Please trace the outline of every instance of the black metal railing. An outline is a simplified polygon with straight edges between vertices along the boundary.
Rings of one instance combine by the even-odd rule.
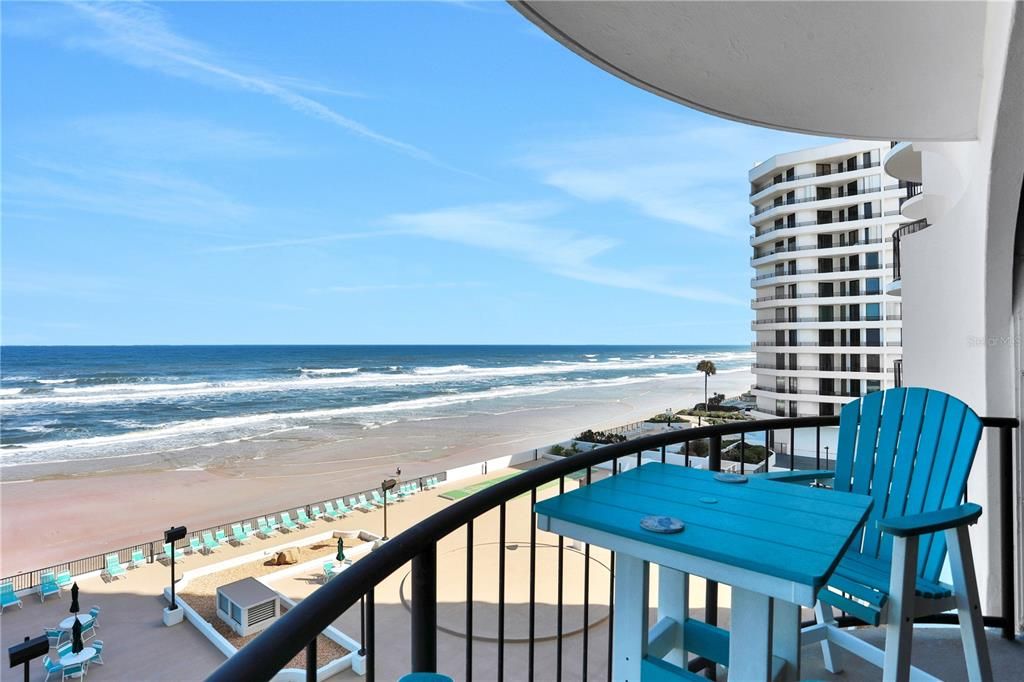
[[[111,550],[102,553],[16,574],[0,579],[0,582],[11,583],[15,591],[29,590],[39,586],[42,574],[69,572],[73,577],[106,570],[106,556],[116,554],[122,564],[132,563],[134,552],[141,552],[146,563],[152,563],[165,557],[163,538]],[[284,509],[263,513],[214,526],[192,530],[182,539],[174,543],[176,549],[189,550],[190,540],[194,538],[201,541],[204,533],[215,535],[219,531],[223,531],[228,541],[233,541],[232,526],[249,524],[258,532],[258,519],[263,518],[278,517],[285,512],[291,514],[303,508],[307,515],[311,515],[313,507],[319,507],[322,511],[326,502],[333,502],[338,499],[355,498],[362,494],[369,497],[376,488],[345,494],[323,500],[292,506]],[[418,482],[422,489],[426,479],[433,478],[442,483],[446,478],[445,471],[432,474],[404,479],[405,483]]]
[[[337,618],[363,600],[366,628],[363,638],[369,682],[375,681],[377,659],[373,612],[375,587],[410,562],[411,601],[410,610],[411,660],[409,666],[413,672],[437,672],[437,545],[450,534],[465,529],[467,540],[466,586],[465,679],[473,680],[474,621],[473,616],[473,533],[475,520],[489,512],[499,513],[498,622],[497,656],[488,666],[488,679],[503,680],[509,653],[502,636],[505,616],[505,531],[509,513],[508,503],[519,496],[530,495],[529,521],[531,529],[537,527],[533,506],[539,488],[557,483],[559,492],[564,492],[566,477],[582,474],[583,484],[591,484],[594,468],[608,464],[610,476],[618,473],[621,459],[641,465],[645,452],[657,451],[664,463],[668,446],[684,445],[685,465],[689,464],[691,442],[705,442],[709,469],[721,470],[723,437],[739,438],[740,448],[745,450],[747,434],[764,434],[765,453],[776,432],[789,432],[789,443],[796,443],[796,430],[813,429],[817,449],[806,457],[809,466],[822,467],[821,429],[838,425],[839,416],[814,416],[753,421],[748,420],[660,433],[574,455],[523,472],[473,494],[417,523],[357,562],[293,608],[221,666],[208,679],[214,682],[233,682],[237,680],[269,680]],[[1001,523],[1000,556],[1002,571],[1001,615],[983,617],[987,626],[1002,628],[1004,636],[1012,639],[1014,626],[1013,534],[1012,445],[1016,418],[984,418],[984,426],[998,430],[999,494],[994,504]],[[535,658],[536,532],[531,530],[528,651],[517,650],[517,668],[533,679]],[[563,647],[563,566],[564,538],[559,536],[558,555],[555,666],[544,672],[543,678],[561,680],[567,646]],[[573,663],[573,678],[596,679],[599,675],[591,671],[589,609],[591,576],[584,568],[582,659]],[[607,650],[606,676],[612,680],[614,593],[609,593],[607,641],[599,642],[601,659]],[[705,620],[715,625],[718,613],[717,582],[706,581]],[[715,671],[710,662],[700,657],[689,663],[689,669]],[[448,656],[442,668],[453,673],[460,665]],[[316,679],[315,663],[310,661],[306,679]],[[957,622],[955,613],[936,617],[945,622]],[[614,552],[609,561],[610,582],[614,575]],[[847,616],[841,621],[848,626],[857,622]],[[589,560],[590,546],[585,544],[584,555]],[[797,458],[788,457],[792,469]],[[745,466],[740,456],[740,471]]]
[[[921,231],[931,225],[924,219],[920,219],[900,226],[894,233],[892,238],[893,246],[893,260],[892,264],[894,281],[901,279],[901,239],[906,236]]]

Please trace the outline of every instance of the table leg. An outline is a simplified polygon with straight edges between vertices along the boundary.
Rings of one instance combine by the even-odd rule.
[[[670,618],[677,622],[675,641],[672,648],[663,660],[681,667],[685,665],[686,659],[684,636],[684,625],[688,615],[688,582],[689,574],[659,565],[658,570],[658,622],[665,618]]]
[[[648,626],[649,567],[647,562],[617,551],[614,580],[615,584],[615,608],[614,629],[613,680],[625,682],[639,682],[641,678],[642,662],[647,650]]]
[[[796,604],[775,598],[772,607],[772,653],[786,662],[780,679],[784,682],[795,682],[800,680],[800,607]]]
[[[771,674],[771,652],[773,609],[772,599],[766,595],[736,587],[731,587],[731,607],[729,657],[729,679],[747,682],[770,682]]]

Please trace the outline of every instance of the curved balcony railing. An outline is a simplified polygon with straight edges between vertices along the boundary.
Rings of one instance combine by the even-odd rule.
[[[871,322],[900,321],[903,317],[899,314],[892,314],[884,317],[876,315],[866,315],[859,317],[850,317],[846,315],[841,315],[826,319],[817,316],[809,317],[799,317],[787,319],[759,319],[751,321],[752,326],[804,323],[833,323],[856,322]]]
[[[618,473],[622,460],[641,465],[644,452],[656,451],[665,462],[667,447],[683,444],[688,454],[691,442],[701,440],[707,443],[708,466],[715,471],[721,469],[723,437],[732,436],[744,444],[748,434],[764,434],[764,444],[772,443],[772,432],[789,431],[791,444],[798,429],[816,431],[817,450],[787,458],[790,469],[798,458],[820,469],[821,428],[839,424],[836,415],[745,421],[664,432],[575,455],[534,468],[471,495],[417,523],[354,564],[292,608],[276,622],[219,667],[208,679],[217,682],[269,680],[305,648],[307,659],[307,679],[316,679],[316,638],[333,621],[362,600],[365,604],[365,631],[362,635],[367,681],[375,680],[378,653],[375,633],[373,596],[375,587],[411,561],[409,618],[411,635],[411,671],[437,672],[437,543],[456,530],[467,532],[465,658],[460,663],[447,659],[443,668],[464,667],[466,680],[473,678],[473,523],[486,512],[499,512],[502,553],[509,501],[521,495],[530,495],[530,571],[516,580],[530,580],[528,647],[516,675],[531,679],[560,679],[563,666],[563,647],[558,647],[556,672],[535,670],[536,519],[532,509],[540,487],[558,483],[561,491],[568,476],[581,473],[588,485],[595,467],[606,465],[611,475]],[[1014,555],[1012,465],[1013,429],[1018,426],[1016,419],[984,418],[984,425],[999,430],[999,493],[994,503],[1002,531],[999,548],[1002,565],[1002,614],[985,616],[986,625],[1003,628],[1004,636],[1012,639],[1014,623],[1013,560]],[[605,676],[587,671],[591,644],[608,655],[607,679],[611,680],[612,628],[608,628],[607,641],[589,642],[589,626],[581,630],[583,656],[572,676],[590,680]],[[717,583],[707,581],[706,621],[715,624],[718,616]],[[506,656],[505,639],[499,634],[491,679],[503,680]],[[501,634],[505,619],[504,587],[498,590],[498,626]],[[498,586],[505,585],[505,561],[500,560],[496,577]],[[589,604],[589,573],[584,573],[584,614]],[[709,662],[699,658],[689,663],[690,670],[703,669]],[[609,588],[614,584],[614,554],[610,555]],[[935,617],[941,622],[955,622],[956,614]],[[614,598],[609,599],[609,620],[614,619]],[[850,626],[857,622],[847,616],[842,623]],[[563,635],[559,629],[557,638],[560,645]],[[559,537],[559,553],[565,549]]]
[[[883,269],[890,266],[880,264],[878,265],[865,265],[857,267],[849,267],[845,266],[837,267],[831,270],[822,270],[818,268],[808,268],[792,270],[793,271],[774,272],[758,275],[751,279],[751,286],[760,286],[754,283],[778,278],[797,275],[816,274],[828,275],[836,273],[853,272],[868,272]]]
[[[770,180],[759,183],[752,183],[752,189],[751,196],[758,194],[771,187],[785,183],[820,177],[829,177],[851,172],[878,167],[881,162],[873,162],[866,164],[858,164],[854,167],[849,168],[845,168],[841,171],[818,172],[784,177],[780,180],[775,181],[774,177]]]
[[[751,220],[776,208],[798,204],[823,201],[828,201],[837,199],[862,196],[877,193],[882,191],[883,187],[872,187],[870,188],[859,188],[855,191],[849,191],[844,188],[840,188],[836,194],[825,197],[809,197],[786,199],[779,202],[775,202],[771,205],[762,207],[755,207],[754,213],[749,216]]]
[[[900,246],[902,237],[918,232],[930,226],[926,219],[920,219],[903,225],[894,232],[893,237],[893,280],[901,280],[901,265]]]
[[[816,244],[796,246],[786,246],[779,248],[771,249],[761,253],[756,253],[750,260],[752,266],[755,261],[763,259],[770,256],[805,251],[826,251],[826,250],[877,244],[883,243],[884,239],[878,238],[858,241],[850,242],[838,242],[827,245],[822,245]]]
[[[823,367],[811,365],[801,365],[790,367],[780,367],[775,364],[761,363],[754,363],[751,368],[775,371],[806,371],[836,373],[872,373],[870,374],[882,373],[881,367],[860,367],[856,368],[846,367]],[[893,369],[889,368],[887,371],[892,374]]]

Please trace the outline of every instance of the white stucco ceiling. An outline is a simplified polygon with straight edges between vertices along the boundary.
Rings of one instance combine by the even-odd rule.
[[[775,128],[841,137],[911,140],[962,140],[976,137],[986,12],[985,2],[857,2],[663,2],[527,0],[512,3],[521,13],[562,44],[603,69],[655,94],[723,117]]]

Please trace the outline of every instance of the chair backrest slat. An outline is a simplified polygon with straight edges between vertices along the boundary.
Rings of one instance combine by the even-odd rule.
[[[851,487],[851,479],[853,471],[853,455],[855,451],[860,418],[860,400],[855,400],[845,405],[840,412],[840,426],[837,447],[834,483],[834,490],[849,492]]]
[[[883,409],[875,459],[875,465],[871,485],[872,494],[876,501],[864,526],[864,540],[862,552],[870,556],[877,556],[880,545],[881,533],[877,526],[877,520],[884,517],[884,502],[888,497],[895,460],[896,449],[901,427],[906,389],[898,388],[887,392]]]
[[[960,400],[937,391],[919,388],[908,388],[874,392],[842,407],[836,463],[835,489],[872,495],[874,504],[864,529],[861,551],[868,556],[887,557],[891,555],[892,539],[877,530],[878,519],[939,510],[958,504],[963,496],[982,430],[981,419]],[[946,554],[944,535],[940,533],[921,536],[917,575],[930,580],[938,580]]]

